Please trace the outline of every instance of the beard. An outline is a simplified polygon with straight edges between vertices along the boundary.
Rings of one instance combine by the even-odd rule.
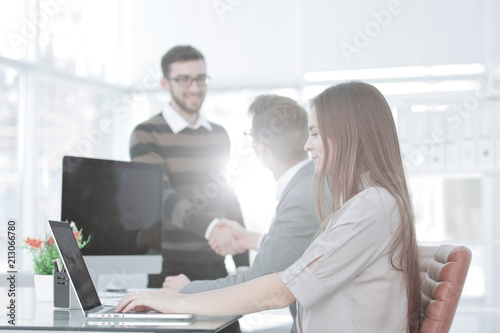
[[[176,94],[171,94],[171,97],[176,104],[184,111],[187,113],[198,113],[200,110],[204,100],[204,96],[202,96],[198,106],[193,108],[194,107],[189,107],[185,101],[177,96]]]

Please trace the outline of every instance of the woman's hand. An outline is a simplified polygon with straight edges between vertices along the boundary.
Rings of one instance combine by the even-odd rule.
[[[127,313],[134,310],[138,312],[153,310],[164,313],[186,313],[205,316],[232,316],[285,307],[295,301],[295,297],[281,280],[276,272],[244,283],[220,289],[194,294],[181,294],[165,290],[145,290],[126,294],[120,301],[115,311]]]
[[[163,313],[175,313],[179,312],[179,308],[176,306],[184,295],[164,290],[143,290],[126,294],[120,301],[116,307],[115,312],[121,312],[126,313],[132,311],[140,312],[154,310]]]

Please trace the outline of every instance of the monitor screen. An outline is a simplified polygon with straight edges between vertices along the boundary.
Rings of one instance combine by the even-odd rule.
[[[161,165],[136,162],[129,162],[66,156],[63,159],[62,196],[61,221],[74,221],[79,229],[83,229],[84,240],[91,236],[90,242],[82,250],[83,255],[127,255],[144,253],[160,247],[158,243],[149,248],[140,248],[137,242],[138,232],[145,229],[152,228],[155,223],[161,227],[163,182],[163,169]]]

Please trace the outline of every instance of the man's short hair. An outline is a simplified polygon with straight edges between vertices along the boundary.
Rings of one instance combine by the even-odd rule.
[[[204,62],[204,57],[202,53],[193,47],[188,45],[178,45],[169,50],[162,58],[161,63],[162,71],[165,78],[169,78],[170,66],[171,64],[178,61],[199,60],[203,60]]]
[[[252,135],[254,139],[259,141],[269,147],[275,156],[286,162],[292,162],[306,158],[306,153],[303,148],[308,136],[308,115],[305,109],[294,100],[287,97],[276,95],[259,95],[252,103],[249,108],[248,112],[252,117]]]

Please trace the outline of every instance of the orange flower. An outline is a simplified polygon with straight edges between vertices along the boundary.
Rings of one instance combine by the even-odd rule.
[[[43,243],[42,240],[28,237],[25,243],[30,247],[34,249],[39,249]]]
[[[46,233],[45,237],[42,239],[26,237],[24,248],[28,250],[33,257],[33,269],[36,275],[48,275],[52,274],[54,268],[53,263],[53,259],[59,258],[59,254],[53,237]],[[89,242],[90,238],[85,241],[82,241],[82,231],[78,230],[74,222],[71,222],[70,225],[79,248],[83,247]]]

